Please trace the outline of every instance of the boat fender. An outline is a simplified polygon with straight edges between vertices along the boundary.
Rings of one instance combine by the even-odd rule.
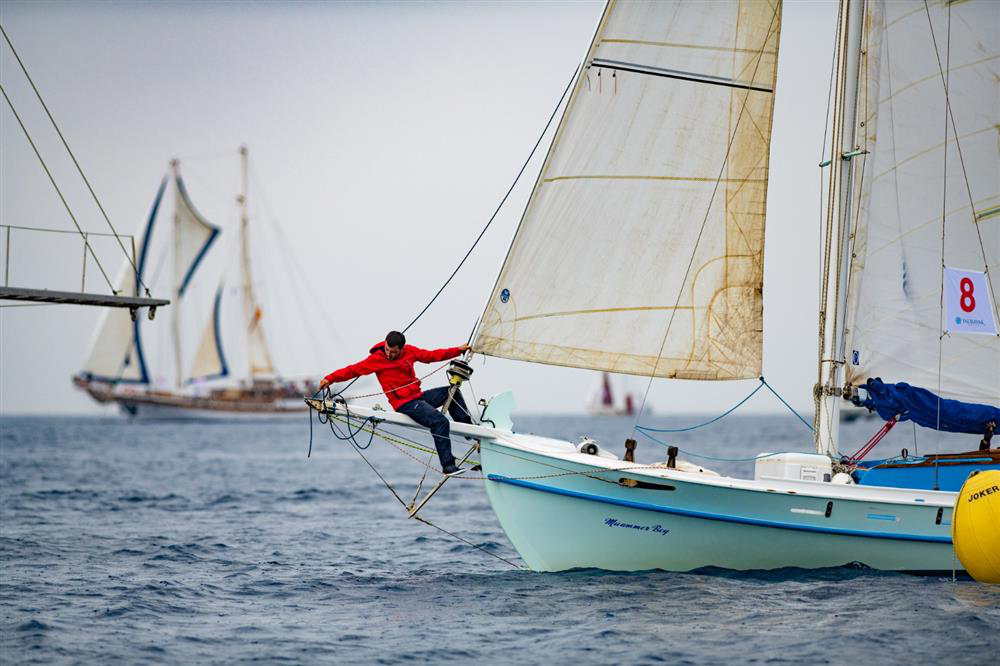
[[[1000,471],[989,470],[972,473],[965,481],[957,496],[953,512],[951,530],[955,553],[965,569],[975,580],[986,583],[1000,584]]]
[[[600,454],[600,448],[596,442],[596,441],[586,436],[577,447],[577,451],[589,455],[593,455],[595,456]]]
[[[854,481],[850,474],[843,472],[839,472],[834,474],[830,482],[835,484],[850,485],[854,483]]]

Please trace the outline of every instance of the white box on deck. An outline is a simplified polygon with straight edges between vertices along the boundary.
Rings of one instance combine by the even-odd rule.
[[[765,477],[794,480],[827,482],[831,480],[833,472],[831,459],[827,456],[819,454],[799,453],[790,453],[764,454],[755,461],[755,481]]]

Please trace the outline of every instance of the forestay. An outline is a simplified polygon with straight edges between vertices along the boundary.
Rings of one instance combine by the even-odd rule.
[[[770,136],[780,21],[780,4],[761,1],[689,2],[612,2],[604,15],[487,307],[474,346],[479,353],[528,361],[642,375],[700,379],[732,379],[758,376],[761,368],[763,239]]]
[[[854,232],[846,327],[846,381],[858,385],[873,377],[925,387],[945,397],[970,402],[996,404],[1000,401],[1000,339],[995,335],[961,333],[946,317],[948,294],[942,295],[942,267],[992,273],[992,283],[981,281],[980,303],[992,301],[991,308],[978,308],[982,314],[996,317],[997,270],[1000,263],[1000,154],[997,143],[1000,120],[1000,5],[992,0],[947,4],[936,2],[903,3],[868,1],[866,62],[862,61],[867,84],[859,98],[859,145],[870,153],[856,158],[854,188],[860,192],[860,206],[851,228]],[[953,117],[946,125],[945,80]]]

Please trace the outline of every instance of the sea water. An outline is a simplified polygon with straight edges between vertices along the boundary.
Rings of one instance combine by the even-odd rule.
[[[457,479],[448,483],[423,511],[426,518],[474,546],[411,519],[351,445],[317,429],[312,458],[306,458],[309,432],[305,415],[299,419],[256,423],[129,422],[118,418],[1,418],[0,450],[0,660],[4,663],[340,663],[469,662],[514,664],[709,663],[997,663],[1000,652],[1000,587],[944,577],[919,577],[850,566],[820,570],[648,572],[622,573],[588,570],[541,574],[513,567],[522,564],[490,510],[481,480]],[[761,451],[811,450],[811,432],[793,416],[735,416],[687,434],[665,434],[662,441],[713,458],[746,459]],[[633,422],[625,417],[539,416],[515,419],[517,430],[569,438],[591,436],[618,454]],[[427,455],[406,448],[412,458],[376,439],[364,453],[406,502],[412,498]],[[929,453],[935,445],[913,439],[904,423],[873,455],[894,455],[900,446]],[[688,458],[725,473],[752,475],[752,461]],[[846,427],[845,448],[862,444],[881,424],[867,420]],[[663,447],[640,437],[638,461],[663,460]],[[683,425],[704,418],[651,419],[650,424]],[[969,437],[958,448],[976,448]]]

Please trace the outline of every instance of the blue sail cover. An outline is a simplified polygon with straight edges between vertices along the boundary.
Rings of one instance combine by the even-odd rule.
[[[940,398],[929,390],[903,383],[886,384],[879,378],[867,380],[866,387],[868,397],[857,404],[876,411],[886,422],[897,416],[899,421],[910,420],[921,426],[948,432],[984,434],[990,421],[1000,427],[1000,408],[989,405],[964,402]]]

